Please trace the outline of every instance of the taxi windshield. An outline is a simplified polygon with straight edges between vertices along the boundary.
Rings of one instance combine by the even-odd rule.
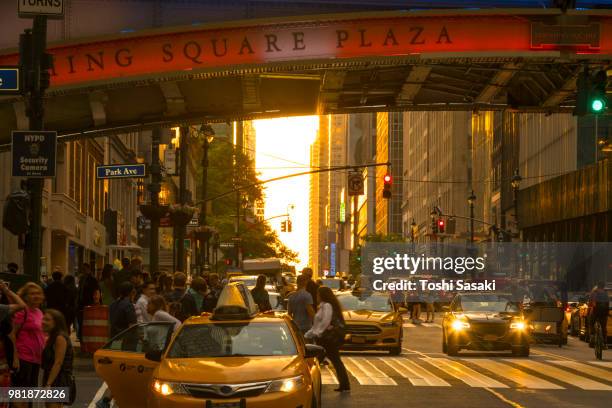
[[[384,295],[375,295],[377,294],[362,298],[352,295],[342,296],[338,296],[338,299],[342,306],[343,310],[347,311],[360,310],[387,312],[392,311],[388,296]]]
[[[297,354],[295,343],[288,327],[284,322],[276,323],[215,323],[192,325],[185,326],[176,337],[166,358],[194,358],[217,357],[248,356],[284,356]]]
[[[475,295],[471,296],[462,296],[458,310],[465,312],[518,312],[518,305],[514,302],[513,302],[508,298],[496,295]]]

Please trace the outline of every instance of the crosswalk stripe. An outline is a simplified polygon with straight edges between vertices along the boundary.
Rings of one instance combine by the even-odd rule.
[[[338,385],[339,383],[336,377],[334,372],[331,370],[329,366],[323,366],[321,372],[321,379],[323,384],[328,385]]]
[[[582,373],[608,381],[612,381],[612,372],[592,366],[587,364],[581,363],[577,361],[567,360],[560,360],[558,361],[548,361],[551,363],[575,370]]]
[[[348,358],[345,363],[347,369],[357,380],[362,385],[398,385],[395,381],[368,361],[364,359]]]
[[[508,386],[476,371],[456,361],[443,358],[420,358],[424,361],[460,380],[472,387],[503,388],[509,388]]]
[[[516,364],[557,380],[586,390],[612,390],[612,387],[578,375],[558,368],[552,365],[525,359],[507,359],[506,361]]]
[[[404,322],[403,327],[408,328],[412,328],[416,327],[416,325],[412,323],[405,323]]]
[[[436,376],[421,366],[410,360],[398,358],[379,358],[379,360],[386,364],[403,377],[409,380],[414,386],[450,386],[450,384],[442,379]]]
[[[594,364],[604,366],[604,367],[612,369],[612,362],[602,361],[591,361],[590,364]]]
[[[506,378],[518,384],[523,387],[531,389],[563,389],[565,388],[515,368],[509,365],[487,359],[475,359],[462,359],[462,361],[466,361],[492,372],[499,376]]]
[[[431,327],[440,328],[443,327],[439,324],[435,323],[421,323],[422,326],[427,327]]]

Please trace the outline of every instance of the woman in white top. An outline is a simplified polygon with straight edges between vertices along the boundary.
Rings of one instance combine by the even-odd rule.
[[[315,340],[317,344],[325,348],[326,356],[333,365],[339,382],[339,387],[334,391],[343,392],[350,391],[350,383],[346,369],[341,359],[339,350],[344,340],[337,337],[341,335],[333,329],[344,326],[345,324],[340,304],[332,291],[329,287],[320,286],[317,291],[319,302],[318,308],[314,318],[314,323],[312,327],[305,335],[305,338]]]
[[[159,295],[153,295],[149,300],[147,306],[147,310],[148,314],[152,317],[150,321],[155,322],[169,322],[174,323],[174,332],[180,327],[181,323],[178,319],[174,317],[167,312],[167,306],[165,301],[163,297]]]

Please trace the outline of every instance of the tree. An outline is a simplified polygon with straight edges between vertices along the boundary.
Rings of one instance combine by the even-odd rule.
[[[359,244],[351,251],[349,261],[349,273],[356,279],[360,276],[362,271],[361,267],[362,257],[361,258],[362,250],[362,246],[363,245]],[[404,242],[405,240],[401,235],[397,234],[390,234],[386,235],[382,234],[369,234],[363,237],[363,242]]]
[[[239,206],[240,216],[240,228],[239,232],[244,258],[277,257],[286,262],[294,262],[298,260],[296,253],[285,246],[267,223],[258,222],[250,223],[246,221],[246,217],[254,219],[252,205],[255,201],[263,197],[263,188],[257,184],[240,191],[238,198],[238,206],[236,194],[231,194],[212,201],[212,205],[207,214],[207,224],[216,228],[219,232],[220,241],[225,242],[230,241],[235,235],[236,213]],[[234,179],[239,187],[256,184],[259,180],[251,159],[239,150],[235,152],[233,144],[220,140],[216,140],[211,143],[209,148],[208,187],[207,197],[211,198],[230,191],[234,189]],[[200,186],[202,178],[202,169],[198,168],[198,177]]]

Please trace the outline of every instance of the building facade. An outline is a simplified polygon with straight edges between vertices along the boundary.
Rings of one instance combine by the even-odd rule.
[[[375,217],[376,233],[382,235],[402,235],[402,205],[403,185],[400,180],[404,167],[404,154],[403,150],[404,138],[404,112],[378,112],[376,118],[376,163],[390,163],[390,167],[382,166],[376,167],[376,213]],[[391,199],[383,199],[383,178],[389,172],[393,178]]]
[[[402,216],[403,232],[405,238],[421,242],[435,241],[452,239],[465,235],[467,223],[465,219],[457,218],[455,222],[455,231],[448,231],[437,236],[431,234],[431,213],[435,205],[445,214],[466,217],[469,213],[467,198],[471,190],[469,145],[470,141],[470,112],[408,112],[404,113],[403,150],[405,164],[403,174],[403,212]],[[416,228],[410,228],[414,221]]]

